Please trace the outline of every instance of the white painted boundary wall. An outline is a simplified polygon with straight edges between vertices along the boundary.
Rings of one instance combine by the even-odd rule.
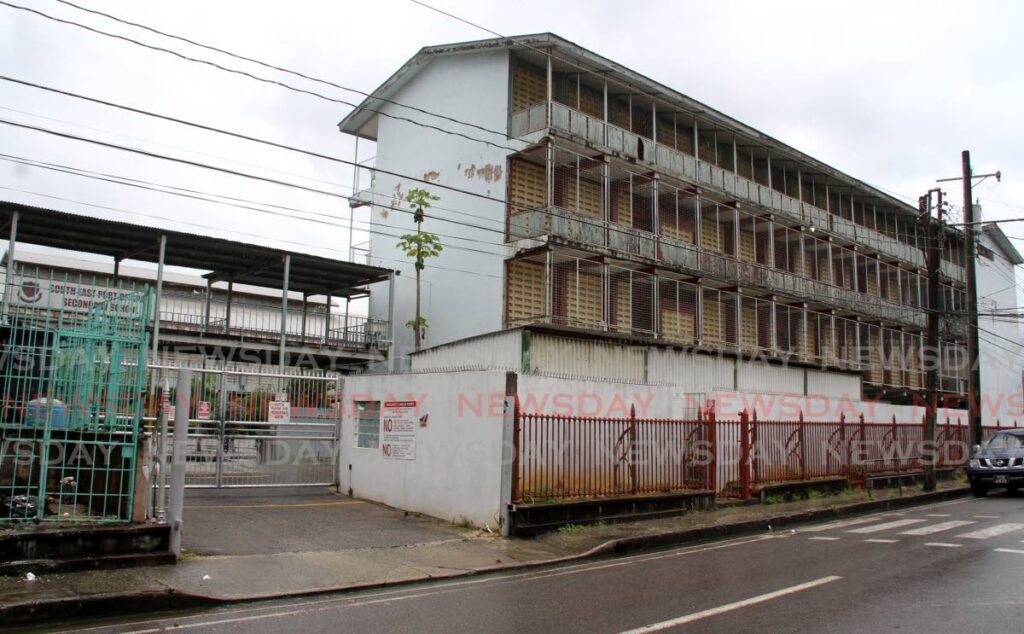
[[[497,371],[350,376],[346,378],[339,467],[341,492],[350,490],[353,496],[383,503],[401,509],[425,514],[456,523],[466,521],[481,527],[488,525],[497,533],[502,502],[503,401],[507,374]],[[355,401],[417,401],[419,416],[429,415],[426,426],[417,428],[415,460],[402,460],[383,457],[381,448],[356,448]]]

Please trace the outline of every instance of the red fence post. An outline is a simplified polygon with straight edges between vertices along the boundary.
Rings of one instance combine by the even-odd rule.
[[[748,499],[751,497],[750,474],[750,431],[747,412],[744,409],[740,414],[740,434],[741,452],[739,469],[741,494],[742,499]]]
[[[710,459],[708,478],[709,489],[717,495],[717,457],[718,453],[717,446],[717,426],[714,411],[709,408],[706,422],[708,429],[707,435],[709,440],[711,454]]]
[[[896,466],[896,472],[900,473],[900,455],[897,432],[897,426],[896,415],[895,412],[892,416],[891,426],[892,424],[892,444],[895,450],[895,457],[894,461]]]
[[[628,434],[630,443],[630,462],[629,469],[631,493],[637,493],[638,489],[637,476],[637,445],[636,420],[635,405],[631,405],[629,428]]]
[[[798,431],[799,453],[801,476],[801,480],[807,480],[806,460],[805,441],[805,424],[802,409],[799,414]]]
[[[843,462],[840,466],[839,472],[842,473],[849,470],[849,467],[852,461],[851,458],[851,444],[847,438],[845,412],[842,412],[840,416],[840,441],[842,449]]]
[[[518,394],[514,398],[513,427],[512,486],[512,494],[511,498],[514,503],[522,503],[522,495],[520,489],[520,455],[522,443],[520,437],[521,430],[520,409]]]

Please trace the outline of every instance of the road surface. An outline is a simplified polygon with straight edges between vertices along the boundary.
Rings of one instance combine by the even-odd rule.
[[[90,632],[138,632],[177,628],[187,631],[250,632],[615,632],[638,631],[737,632],[870,632],[893,631],[963,632],[967,631],[1024,632],[1024,498],[994,495],[982,500],[964,499],[709,544],[531,571],[419,585],[400,589],[233,606],[197,612],[74,624]]]

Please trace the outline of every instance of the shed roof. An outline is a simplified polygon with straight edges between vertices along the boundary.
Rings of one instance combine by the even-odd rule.
[[[364,295],[364,286],[388,280],[392,270],[270,247],[155,227],[98,218],[0,200],[0,225],[10,227],[14,213],[18,212],[17,242],[104,255],[114,258],[158,262],[160,237],[166,236],[164,264],[209,271],[204,277],[269,288],[282,288],[284,256],[290,255],[289,290],[312,295],[329,294],[340,297]]]

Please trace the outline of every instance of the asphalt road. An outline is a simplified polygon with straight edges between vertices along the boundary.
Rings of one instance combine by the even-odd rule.
[[[533,571],[426,584],[400,589],[238,606],[170,616],[136,617],[117,624],[77,624],[89,628],[80,631],[135,632],[169,628],[225,632],[412,632],[495,631],[620,632],[641,628],[695,632],[963,632],[967,631],[1024,632],[1024,498],[999,496],[980,500],[966,499],[703,545]]]

